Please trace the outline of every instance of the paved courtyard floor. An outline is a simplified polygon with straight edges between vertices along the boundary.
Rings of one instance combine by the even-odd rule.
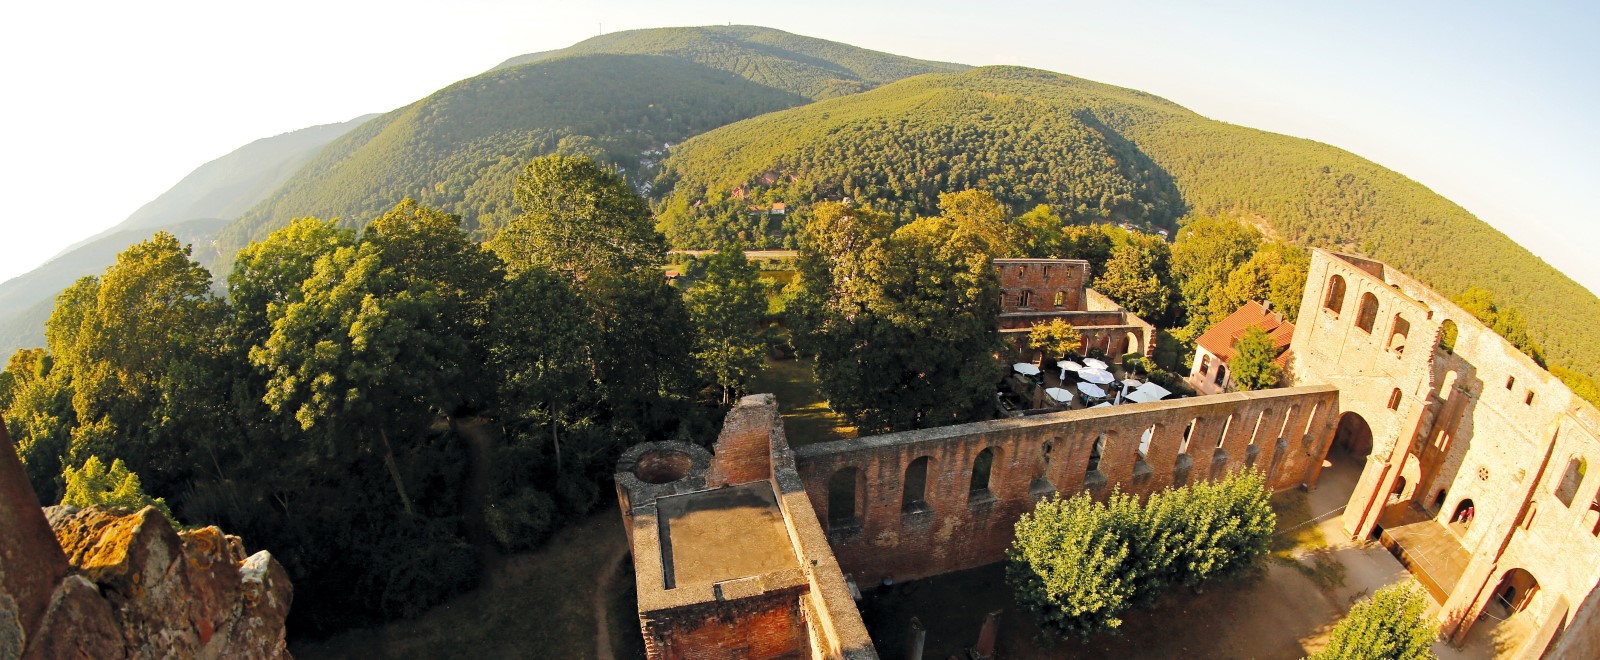
[[[1087,641],[1048,639],[1039,633],[1029,614],[1016,605],[1004,583],[1003,563],[908,583],[867,596],[861,609],[882,657],[903,657],[911,618],[916,615],[928,630],[924,658],[947,658],[976,643],[985,612],[1001,610],[998,657],[1022,659],[1093,657],[1157,658],[1301,658],[1325,646],[1328,633],[1355,602],[1384,586],[1411,578],[1408,570],[1379,543],[1349,541],[1339,516],[1359,476],[1360,460],[1337,456],[1322,475],[1318,489],[1305,495],[1311,520],[1328,543],[1323,548],[1301,550],[1301,560],[1309,565],[1316,555],[1343,567],[1343,583],[1322,585],[1284,561],[1270,560],[1261,576],[1208,585],[1201,594],[1179,589],[1168,593],[1154,608],[1128,612],[1120,634],[1103,636]],[[1504,624],[1489,618],[1477,624],[1463,649],[1439,642],[1433,650],[1444,660],[1483,659],[1509,656],[1522,636],[1515,619]]]

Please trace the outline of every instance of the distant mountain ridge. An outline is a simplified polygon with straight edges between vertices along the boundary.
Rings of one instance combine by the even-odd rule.
[[[622,169],[641,188],[654,179],[654,167],[670,144],[740,119],[874,87],[910,75],[968,68],[962,65],[917,60],[769,29],[745,26],[630,30],[598,36],[568,48],[515,57],[487,72],[453,84],[417,102],[391,112],[331,143],[278,191],[223,231],[221,249],[228,254],[301,216],[339,217],[356,226],[406,197],[462,216],[469,226],[489,232],[513,214],[511,185],[524,162],[549,152],[590,155]]]
[[[141,207],[119,224],[69,247],[38,268],[0,283],[0,354],[8,355],[19,348],[43,344],[43,324],[53,307],[55,295],[81,277],[98,274],[115,261],[117,253],[159,231],[167,231],[194,245],[198,257],[210,263],[218,260],[212,246],[218,230],[276,189],[327,143],[377,115],[367,115],[345,122],[309,127],[252,142],[199,167],[155,199]]]
[[[983,67],[960,73],[918,76],[859,94],[756,117],[711,131],[680,144],[662,166],[662,179],[674,185],[659,204],[659,223],[679,247],[697,247],[729,238],[729,234],[783,231],[764,218],[743,212],[750,200],[781,199],[791,204],[850,196],[909,216],[935,210],[939,192],[969,188],[988,189],[1019,213],[1045,201],[1080,219],[1144,222],[1159,227],[1187,213],[1234,215],[1261,224],[1289,242],[1356,253],[1385,261],[1450,296],[1476,285],[1493,291],[1496,300],[1519,308],[1552,362],[1600,379],[1600,298],[1456,204],[1404,176],[1334,146],[1211,120],[1154,95],[1045,71],[1015,67]]]

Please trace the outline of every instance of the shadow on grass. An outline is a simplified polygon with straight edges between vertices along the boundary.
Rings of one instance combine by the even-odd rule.
[[[856,430],[838,414],[829,409],[807,361],[793,359],[779,360],[767,359],[762,370],[747,389],[751,393],[771,393],[776,396],[785,424],[786,434],[790,445],[796,447],[817,443],[856,437]]]

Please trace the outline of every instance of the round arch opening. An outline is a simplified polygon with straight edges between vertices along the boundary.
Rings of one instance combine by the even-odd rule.
[[[1353,458],[1364,458],[1372,452],[1373,442],[1371,428],[1362,416],[1352,411],[1347,411],[1340,416],[1333,444],[1334,449]]]

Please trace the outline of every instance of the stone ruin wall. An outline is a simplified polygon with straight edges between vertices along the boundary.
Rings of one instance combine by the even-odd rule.
[[[617,487],[630,540],[638,585],[640,618],[649,658],[797,658],[865,660],[877,657],[849,589],[795,467],[773,395],[746,396],[730,412],[712,452],[684,443],[645,443],[629,450],[618,464]],[[664,588],[656,498],[764,480],[771,484],[799,567],[718,583]],[[683,452],[688,458],[682,477],[668,483],[645,483],[634,472],[643,457],[658,449]],[[738,530],[729,530],[734,543]]]
[[[1337,390],[1323,385],[1125,405],[936,428],[806,446],[795,450],[797,468],[819,521],[826,521],[829,541],[842,569],[865,588],[886,578],[905,581],[1001,561],[1012,539],[1014,522],[1040,498],[1057,492],[1067,497],[1084,489],[1102,498],[1115,486],[1143,496],[1171,486],[1220,477],[1251,464],[1267,473],[1271,488],[1282,489],[1315,482],[1338,413]],[[854,469],[855,516],[849,521],[829,520],[830,482],[840,471]],[[902,505],[906,469],[920,457],[929,457],[924,505],[907,512]],[[995,453],[986,491],[970,491],[974,462],[985,449]],[[1098,469],[1087,470],[1095,440],[1104,439]],[[1153,425],[1154,433],[1142,460],[1138,454],[1139,440]]]
[[[1600,579],[1600,512],[1590,509],[1600,487],[1600,413],[1519,350],[1443,296],[1382,263],[1315,250],[1292,346],[1296,381],[1338,386],[1342,409],[1359,415],[1372,429],[1373,449],[1346,511],[1345,524],[1354,536],[1367,536],[1394,490],[1446,524],[1460,503],[1470,499],[1477,515],[1461,541],[1472,560],[1440,615],[1447,633],[1461,639],[1507,572],[1520,567],[1534,576],[1540,586],[1525,611],[1547,622],[1540,645],[1558,633],[1559,625],[1591,597]],[[1556,496],[1571,458],[1584,457],[1589,467],[1569,505]],[[1377,300],[1376,322],[1370,333],[1355,326],[1364,293]],[[1573,620],[1561,643],[1575,644],[1600,632]],[[1396,314],[1410,325],[1403,352],[1392,349]],[[1330,309],[1327,301],[1336,276],[1346,284],[1341,310]],[[1438,344],[1447,320],[1455,327],[1456,339],[1450,351]],[[1399,406],[1390,407],[1394,390],[1400,390]]]
[[[292,600],[292,586],[282,567],[265,550],[246,556],[242,541],[213,527],[177,532],[161,512],[149,507],[135,513],[107,508],[40,507],[0,419],[0,541],[0,658],[153,658],[157,657],[240,658],[287,658],[284,623]]]

